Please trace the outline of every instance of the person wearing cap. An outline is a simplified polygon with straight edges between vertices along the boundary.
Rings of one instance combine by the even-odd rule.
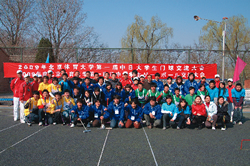
[[[145,76],[144,75],[140,75],[139,80],[140,78],[140,83],[144,84],[145,80]]]
[[[138,77],[134,77],[133,80],[133,85],[131,86],[135,91],[138,87],[138,84],[140,79]]]
[[[215,76],[214,82],[215,80],[215,85],[218,89],[219,88],[220,82],[220,76],[221,75],[217,74]]]
[[[35,74],[33,76],[33,82],[31,83],[33,88],[33,91],[38,91],[39,85],[38,80],[38,76],[39,75]]]
[[[27,100],[31,98],[33,94],[32,84],[28,81],[30,81],[30,77],[27,73],[24,77],[25,82],[21,83],[19,88],[19,92],[20,108],[20,121],[21,123],[25,123],[24,104],[25,105],[27,101]]]
[[[131,81],[132,80],[128,78],[128,72],[126,71],[123,72],[123,77],[120,81],[122,84],[123,88],[128,84],[132,85],[134,83]]]
[[[53,80],[52,74],[53,76],[53,72],[54,71],[50,70],[48,72],[48,82],[50,85],[53,81],[52,78]]]
[[[117,88],[116,87],[116,85],[119,81],[117,78],[116,79],[117,75],[116,73],[112,73],[111,75],[111,79],[109,81],[111,84],[113,89]]]
[[[13,109],[14,121],[17,121],[19,117],[19,103],[20,105],[19,98],[19,90],[20,86],[24,81],[23,77],[22,76],[22,72],[23,71],[19,70],[17,72],[17,77],[12,80],[10,86],[11,91],[12,89],[13,95]]]
[[[48,82],[48,76],[44,76],[43,78],[43,82],[39,84],[39,86],[38,90],[40,94],[40,97],[42,97],[42,94],[43,90],[47,89],[47,91],[50,84]]]
[[[38,74],[38,84],[42,83],[43,81],[43,76],[40,74]]]
[[[168,77],[167,79],[167,83],[165,83],[169,86],[169,90],[172,94],[174,91],[174,85],[172,83],[172,77]]]
[[[177,76],[175,82],[172,86],[173,91],[172,92],[174,96],[175,94],[175,89],[178,88],[179,88],[180,92],[180,95],[185,95],[184,84],[183,85],[183,80],[182,76]]]
[[[143,86],[146,90],[150,90],[152,81],[152,75],[147,75],[147,79],[148,80],[144,81]],[[157,85],[156,84],[156,86],[157,86]]]
[[[184,87],[186,95],[190,93],[189,90],[190,87],[194,87],[195,89],[195,95],[197,93],[198,89],[198,84],[195,80],[195,74],[194,73],[190,73],[188,77],[188,80],[185,82]]]
[[[228,105],[228,113],[230,116],[230,120],[232,123],[233,115],[232,117],[233,113],[234,106],[233,102],[232,97],[232,92],[231,92],[235,87],[233,84],[233,80],[234,79],[230,78],[226,81],[228,81],[228,86],[226,87],[228,91],[229,97],[228,96],[227,100],[229,104]]]
[[[137,77],[138,73],[138,71],[137,70],[133,70],[132,73],[132,79],[131,77],[132,82],[134,82],[134,78]]]
[[[199,81],[198,86],[199,88],[202,83],[203,85],[204,83],[205,87],[209,85],[206,81],[206,77],[204,76],[202,76],[200,82]]]
[[[164,91],[164,86],[163,82],[158,79],[160,79],[160,75],[161,74],[157,73],[155,75],[155,80],[151,81],[157,84],[157,88],[156,88],[160,93],[163,89]]]

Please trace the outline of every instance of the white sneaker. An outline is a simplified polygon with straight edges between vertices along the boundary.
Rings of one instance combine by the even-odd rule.
[[[243,125],[242,124],[241,120],[240,122],[238,122],[239,125]]]
[[[212,130],[216,130],[216,128],[214,127],[212,127]]]
[[[44,124],[41,122],[40,121],[38,125],[41,126]]]
[[[166,130],[166,127],[161,128],[164,130]]]
[[[72,123],[70,127],[73,128],[75,125]]]
[[[181,127],[177,126],[177,130],[181,129],[179,128]]]
[[[221,130],[224,131],[227,129],[223,127],[222,126]]]
[[[27,123],[28,127],[29,126],[33,125],[31,123]]]
[[[20,120],[20,123],[25,123],[25,121],[24,120]]]
[[[233,124],[236,125],[236,121],[233,121]]]
[[[58,123],[54,122],[53,121],[53,125],[56,125]]]
[[[105,129],[105,125],[103,123],[100,128],[101,129]]]

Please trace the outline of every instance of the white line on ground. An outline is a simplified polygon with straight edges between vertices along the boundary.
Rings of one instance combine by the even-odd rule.
[[[11,148],[24,141],[32,136],[45,129],[50,126],[45,126],[47,127],[44,127],[41,129],[28,136],[21,140],[12,145],[5,149],[0,152],[0,154],[1,154],[10,148]]]
[[[102,150],[100,156],[97,166],[101,165],[100,164],[101,159],[103,154],[106,143],[109,133],[110,130],[108,130],[106,138],[104,142]]]
[[[13,125],[9,127],[5,128],[1,130],[0,131],[1,132],[7,130],[11,128],[22,124],[23,123],[19,123],[14,125]]]
[[[143,130],[145,134],[147,140],[152,154],[155,162],[156,166],[158,166],[158,163],[157,162],[152,148],[148,137],[144,128],[143,126]]]

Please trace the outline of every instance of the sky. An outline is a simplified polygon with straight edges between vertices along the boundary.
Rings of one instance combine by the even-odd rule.
[[[87,16],[86,25],[94,27],[95,31],[100,37],[100,41],[106,44],[111,48],[121,48],[121,38],[125,35],[127,27],[134,22],[134,16],[139,14],[148,24],[152,16],[158,16],[162,22],[167,24],[167,26],[173,28],[173,38],[170,38],[169,43],[178,43],[182,46],[192,46],[199,36],[202,28],[207,22],[204,20],[195,21],[193,16],[197,15],[203,18],[209,19],[221,22],[223,17],[230,17],[240,15],[242,15],[250,21],[250,12],[249,8],[250,4],[250,0],[85,0],[84,3],[83,9]],[[250,25],[248,21],[248,26]]]

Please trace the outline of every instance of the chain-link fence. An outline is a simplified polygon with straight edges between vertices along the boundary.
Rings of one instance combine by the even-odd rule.
[[[47,48],[15,47],[2,47],[9,56],[10,61],[14,62],[29,63],[35,63],[35,58],[39,50],[43,50],[43,53],[47,53],[52,52],[54,57],[56,62],[81,63],[148,63],[171,64],[204,64],[217,63],[217,70],[220,75],[222,72],[222,50],[209,50],[187,49],[152,49],[130,48]],[[250,59],[250,51],[239,50],[237,51],[225,51],[225,78],[233,77],[234,69],[237,57],[238,56],[249,65]],[[240,77],[240,82],[244,83],[244,79],[250,79],[250,66],[247,65],[242,73]]]

